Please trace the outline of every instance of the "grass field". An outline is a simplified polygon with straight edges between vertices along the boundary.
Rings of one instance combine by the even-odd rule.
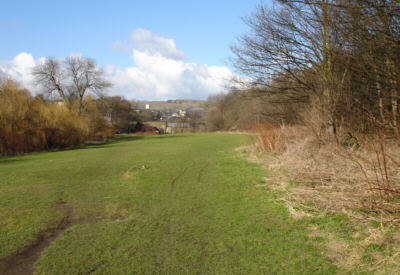
[[[307,224],[290,218],[285,207],[276,202],[275,195],[269,191],[263,179],[268,173],[257,164],[250,163],[234,152],[235,148],[250,141],[245,135],[217,134],[199,134],[195,135],[172,135],[145,137],[121,137],[110,143],[85,147],[80,149],[34,154],[16,157],[0,158],[0,258],[3,264],[3,273],[6,268],[24,261],[24,257],[46,240],[49,244],[39,251],[38,259],[31,260],[36,274],[263,274],[331,274],[339,271],[322,254],[320,240],[308,237]]]

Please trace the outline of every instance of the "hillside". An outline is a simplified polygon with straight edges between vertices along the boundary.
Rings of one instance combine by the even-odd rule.
[[[178,100],[156,101],[139,101],[137,102],[139,110],[140,109],[144,109],[147,104],[149,104],[151,110],[169,112],[173,113],[178,111],[179,110],[183,110],[189,112],[197,111],[201,111],[204,110],[204,106],[205,102],[204,100],[180,99],[176,99]]]

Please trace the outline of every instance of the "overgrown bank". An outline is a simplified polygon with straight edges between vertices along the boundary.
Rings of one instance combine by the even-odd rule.
[[[279,127],[264,124],[257,126],[258,135],[253,145],[242,150],[249,152],[252,159],[263,164],[271,173],[267,179],[271,182],[271,188],[280,193],[280,200],[284,202],[293,217],[300,220],[323,220],[330,219],[335,222],[330,226],[318,223],[311,229],[319,236],[324,236],[330,240],[327,244],[328,256],[344,268],[351,270],[357,266],[373,272],[382,273],[398,273],[400,269],[398,263],[400,242],[399,219],[400,206],[399,201],[400,180],[398,156],[400,155],[399,147],[392,139],[380,140],[379,136],[363,135],[348,139],[345,145],[329,139],[324,141],[314,134],[308,126],[283,126]]]

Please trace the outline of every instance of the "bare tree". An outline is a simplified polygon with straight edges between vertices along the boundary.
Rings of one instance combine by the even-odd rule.
[[[236,44],[232,46],[233,56],[232,63],[236,69],[257,87],[261,86],[266,93],[275,94],[274,98],[281,99],[289,103],[295,101],[310,99],[322,119],[321,128],[329,129],[329,133],[337,134],[337,129],[350,126],[365,131],[368,127],[368,116],[373,116],[383,121],[388,119],[386,113],[391,112],[390,125],[397,133],[400,126],[399,66],[400,46],[400,1],[394,0],[278,0],[273,8],[260,4],[252,15],[244,19],[250,31],[239,38]],[[354,115],[356,109],[360,114]]]
[[[81,114],[85,106],[84,99],[88,94],[103,95],[101,94],[112,85],[104,77],[102,70],[98,69],[93,59],[77,56],[71,56],[65,61],[58,60],[53,58],[49,58],[45,61],[37,65],[33,70],[33,75],[35,76],[36,82],[44,88],[46,93],[51,94],[55,93],[65,102],[70,106],[72,106],[72,102],[78,101],[78,113]]]
[[[51,94],[54,92],[58,93],[58,96],[64,101],[68,101],[65,93],[63,85],[61,81],[65,78],[62,72],[60,61],[53,58],[47,58],[46,61],[35,66],[32,72],[35,77],[36,83],[40,85],[44,88],[46,93]]]

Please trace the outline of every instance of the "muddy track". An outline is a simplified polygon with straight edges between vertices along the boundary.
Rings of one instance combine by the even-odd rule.
[[[183,168],[181,172],[170,181],[170,184],[173,189],[174,185],[179,178],[187,172],[187,170],[193,166],[193,164],[192,164]],[[203,174],[210,164],[208,161],[199,171],[197,178],[197,182],[200,183],[202,178]]]
[[[175,183],[180,177],[186,173],[186,171],[192,166],[188,166],[184,167],[180,173],[171,180],[170,184],[173,189]]]
[[[75,224],[90,223],[100,221],[113,221],[113,222],[125,220],[127,218],[123,216],[117,216],[98,219],[74,219],[76,213],[72,207],[65,203],[60,203],[53,208],[58,211],[62,211],[66,212],[64,217],[55,228],[42,232],[31,244],[22,248],[19,252],[0,260],[0,275],[30,275],[34,273],[34,264],[40,257],[43,251],[51,245],[66,229]]]
[[[203,174],[210,164],[208,161],[200,170],[198,174],[197,181],[199,183],[201,182]]]
[[[5,275],[20,275],[33,274],[34,270],[34,264],[40,257],[43,251],[53,243],[61,234],[64,231],[72,225],[73,225],[72,219],[75,214],[73,210],[67,203],[62,203],[55,206],[55,210],[65,211],[66,213],[63,219],[59,223],[56,228],[51,229],[41,233],[31,244],[23,248],[17,253],[0,260],[0,274]]]

